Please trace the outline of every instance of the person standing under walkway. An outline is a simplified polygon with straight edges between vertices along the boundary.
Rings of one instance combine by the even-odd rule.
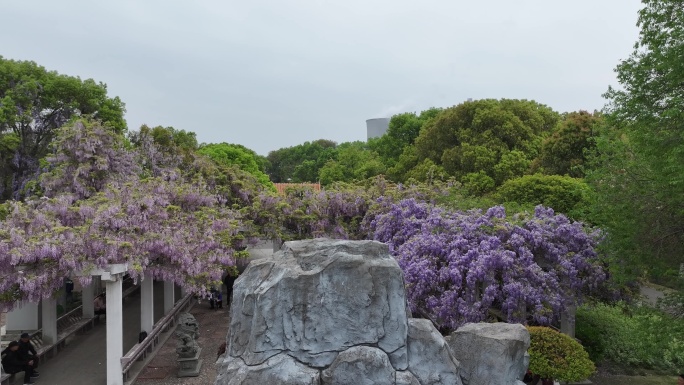
[[[236,280],[238,275],[236,272],[230,271],[225,275],[223,279],[223,283],[226,287],[227,293],[226,298],[227,302],[227,306],[230,307],[232,298],[233,286]]]
[[[18,342],[19,346],[18,352],[21,359],[25,361],[33,361],[33,366],[32,377],[38,377],[39,375],[38,371],[36,370],[38,366],[38,355],[30,340],[30,335],[27,333],[22,333]]]
[[[95,298],[93,302],[94,308],[94,314],[97,316],[96,319],[98,322],[101,315],[106,315],[106,302],[104,294],[101,294],[96,297]]]
[[[10,374],[15,374],[24,371],[24,385],[32,384],[35,382],[31,379],[33,368],[33,361],[29,360],[29,361],[22,360],[18,351],[19,349],[19,343],[16,341],[11,341],[6,349],[2,353],[2,365],[5,371]]]

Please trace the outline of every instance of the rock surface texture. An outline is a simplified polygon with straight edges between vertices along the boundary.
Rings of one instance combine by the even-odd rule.
[[[530,344],[530,338],[527,329],[519,324],[495,323],[470,323],[461,327],[446,338],[448,344],[461,365],[461,375],[466,385],[515,385],[525,374],[529,360],[526,352]]]
[[[286,242],[280,251],[269,257],[253,261],[235,282],[226,355],[220,358],[216,385],[291,384],[341,385],[345,384],[462,385],[459,364],[446,341],[429,321],[408,318],[403,275],[397,263],[390,255],[386,245],[373,241],[340,241],[324,239]]]

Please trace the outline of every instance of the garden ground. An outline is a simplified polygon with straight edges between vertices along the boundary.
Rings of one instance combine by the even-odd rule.
[[[617,375],[597,374],[590,379],[595,385],[677,385],[677,380],[676,376],[633,376]]]

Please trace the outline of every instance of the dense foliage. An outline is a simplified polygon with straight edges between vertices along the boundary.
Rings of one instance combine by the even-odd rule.
[[[485,321],[490,309],[499,309],[507,321],[524,323],[528,318],[539,324],[547,325],[557,319],[562,310],[582,299],[583,295],[598,287],[607,278],[595,248],[600,239],[600,233],[586,230],[581,223],[573,222],[549,209],[537,207],[533,216],[518,215],[508,218],[503,207],[494,207],[486,211],[457,212],[409,199],[388,206],[387,211],[366,220],[373,238],[387,243],[404,271],[411,308],[419,314],[426,314],[444,330],[454,330],[463,323]]]
[[[311,142],[307,142],[293,147],[283,148],[269,152],[266,158],[268,160],[267,173],[272,181],[276,183],[292,182],[296,183],[305,182],[318,182],[320,169],[324,166],[327,161],[335,158],[337,142],[322,139]]]
[[[552,208],[556,211],[570,215],[576,218],[582,214],[582,210],[588,208],[591,192],[589,186],[581,179],[565,176],[534,174],[508,180],[496,190],[496,198],[502,202],[513,202],[523,205],[543,205]]]
[[[582,346],[572,338],[547,327],[528,327],[531,343],[528,352],[530,356],[529,370],[540,377],[563,382],[576,382],[586,380],[595,370],[595,366]]]
[[[444,110],[425,124],[415,142],[416,153],[418,162],[427,159],[442,167],[450,174],[466,185],[471,185],[474,192],[479,194],[490,191],[508,179],[524,175],[529,172],[531,162],[537,157],[541,149],[542,135],[550,132],[560,119],[559,115],[548,107],[532,101],[503,99],[499,100],[488,99],[466,102]]]
[[[8,60],[0,57],[0,144],[2,165],[0,165],[0,201],[24,196],[31,193],[24,190],[26,182],[34,179],[39,167],[39,159],[47,154],[47,149],[57,129],[76,116],[90,115],[106,123],[119,134],[126,129],[126,123],[123,117],[124,105],[118,97],[111,98],[107,94],[106,85],[90,79],[85,80],[49,71],[33,62]]]
[[[594,148],[593,140],[597,132],[597,128],[604,124],[603,116],[599,112],[590,113],[586,111],[580,111],[565,114],[550,136],[544,139],[537,163],[545,174],[564,175],[580,178],[584,176],[587,166],[587,158]]]
[[[354,142],[344,143],[337,146],[334,158],[326,162],[319,172],[319,179],[322,185],[329,185],[335,182],[347,182],[364,180],[384,173],[385,168],[378,155],[373,151],[369,147],[365,142]]]
[[[411,308],[419,314],[431,318],[446,332],[464,323],[485,320],[491,308],[500,311],[504,318],[514,323],[529,320],[542,324],[555,323],[566,306],[577,303],[607,279],[603,263],[596,250],[601,234],[546,208],[538,207],[534,215],[521,214],[507,217],[503,207],[495,207],[484,213],[479,211],[461,212],[440,207],[437,203],[453,195],[457,187],[441,183],[404,186],[390,183],[379,176],[365,185],[338,184],[319,192],[308,190],[291,190],[284,198],[262,193],[247,210],[242,219],[260,233],[283,240],[323,237],[346,239],[374,239],[388,243],[405,273]]]
[[[37,301],[50,296],[63,285],[63,277],[116,263],[128,263],[130,275],[137,278],[144,274],[183,285],[193,292],[206,293],[208,287],[220,279],[223,272],[241,254],[233,250],[241,243],[239,213],[225,206],[226,201],[213,191],[199,174],[192,179],[183,178],[179,170],[158,165],[155,175],[146,175],[136,159],[147,156],[144,152],[127,149],[121,136],[96,122],[77,121],[60,129],[54,144],[53,155],[47,158],[47,171],[42,175],[40,186],[46,195],[22,202],[9,202],[7,216],[0,224],[0,294],[3,309],[11,308],[17,300]],[[154,163],[154,159],[147,159],[143,164]],[[91,278],[81,277],[84,284]]]
[[[605,96],[610,100],[607,107],[609,127],[603,129],[597,141],[597,154],[593,171],[589,175],[590,182],[597,191],[596,222],[608,229],[611,250],[622,259],[621,264],[628,276],[642,276],[650,273],[650,279],[663,280],[671,278],[667,272],[676,273],[679,263],[684,262],[681,247],[684,242],[684,166],[684,68],[684,7],[679,0],[643,0],[643,8],[639,13],[638,27],[642,28],[631,55],[617,66],[616,71],[620,87],[609,89]]]
[[[377,152],[385,166],[389,169],[393,168],[398,162],[400,157],[405,150],[414,145],[416,139],[425,123],[437,116],[443,110],[440,108],[431,108],[418,114],[409,112],[395,115],[391,117],[387,131],[384,135],[377,139],[370,142],[373,150]],[[395,173],[399,170],[395,170],[390,173]]]
[[[197,152],[201,155],[204,155],[211,159],[218,165],[227,166],[233,165],[246,172],[252,175],[266,188],[275,191],[273,184],[265,173],[263,168],[263,164],[260,164],[258,155],[253,151],[241,145],[224,143],[218,144],[210,144],[201,146]]]
[[[681,369],[684,365],[684,322],[661,312],[647,307],[639,307],[623,305],[615,306],[600,304],[589,306],[583,306],[578,309],[576,321],[576,335],[582,342],[593,360],[606,364],[616,364],[622,367],[652,369],[668,372]]]

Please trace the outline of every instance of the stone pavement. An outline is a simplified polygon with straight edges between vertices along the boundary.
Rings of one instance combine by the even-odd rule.
[[[203,300],[193,306],[190,312],[198,321],[200,329],[200,335],[197,341],[202,350],[200,355],[203,362],[199,377],[178,378],[176,375],[178,366],[176,362],[176,339],[172,336],[158,349],[155,356],[143,369],[133,384],[138,385],[176,384],[195,385],[202,385],[213,384],[216,378],[216,363],[218,348],[226,339],[229,322],[229,309],[224,305],[223,309],[211,310],[207,301]]]

